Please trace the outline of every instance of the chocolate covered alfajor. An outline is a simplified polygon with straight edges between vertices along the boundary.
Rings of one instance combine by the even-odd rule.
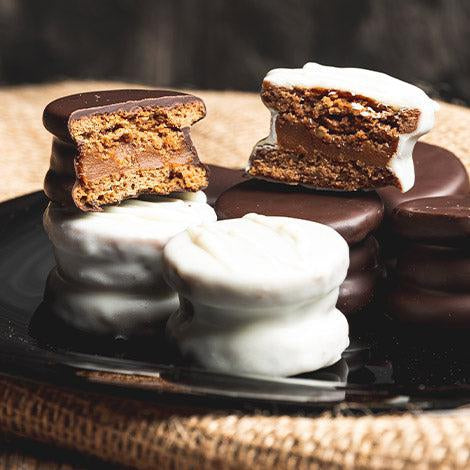
[[[192,95],[173,91],[159,90],[114,90],[83,93],[60,98],[48,104],[44,111],[43,122],[47,130],[53,134],[53,140],[50,167],[45,180],[45,192],[50,199],[63,205],[74,205],[83,211],[99,211],[104,206],[143,194],[167,195],[179,191],[197,191],[207,186],[207,169],[200,161],[190,137],[190,126],[205,116],[205,106],[202,100]]]
[[[390,276],[389,303],[390,314],[399,320],[406,323],[437,327],[453,328],[470,327],[470,195],[423,198],[405,202],[397,206],[393,213],[391,221],[395,235],[403,241],[397,251],[397,263]]]
[[[191,228],[173,238],[164,248],[164,267],[167,282],[180,294],[180,309],[170,317],[167,326],[168,334],[175,342],[183,356],[208,369],[227,373],[287,376],[315,370],[336,363],[349,343],[347,319],[336,307],[339,288],[347,273],[349,262],[347,243],[336,231],[324,225],[305,220],[283,217],[269,217],[249,213],[242,218],[220,221]]]

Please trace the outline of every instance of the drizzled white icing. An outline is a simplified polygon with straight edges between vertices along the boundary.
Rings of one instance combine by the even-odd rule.
[[[439,107],[437,103],[428,97],[424,91],[417,87],[383,73],[357,68],[344,68],[325,66],[315,63],[306,63],[303,68],[293,69],[282,68],[270,70],[263,81],[279,87],[320,88],[342,91],[355,95],[367,97],[378,102],[396,109],[418,109],[420,113],[416,130],[411,133],[400,135],[397,151],[386,166],[398,180],[403,192],[408,191],[414,185],[414,167],[412,159],[413,148],[418,138],[430,131],[434,125],[435,119],[435,113]],[[276,118],[276,114],[272,109],[273,117],[271,121],[271,131],[269,137],[258,142],[254,150],[260,147],[278,145],[274,130]],[[358,103],[352,102],[352,106],[366,116],[374,115],[375,111]]]
[[[164,251],[164,259],[166,278],[170,285],[177,290],[183,300],[179,312],[171,316],[167,326],[168,332],[176,341],[182,353],[194,358],[199,364],[214,370],[235,373],[251,373],[273,375],[290,375],[327,366],[337,361],[348,344],[348,330],[346,318],[335,308],[340,285],[345,278],[349,262],[348,247],[344,239],[331,228],[314,222],[283,217],[268,217],[249,213],[245,217],[192,228],[170,240]]]

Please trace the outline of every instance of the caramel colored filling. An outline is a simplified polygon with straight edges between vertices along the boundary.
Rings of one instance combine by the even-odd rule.
[[[262,97],[263,102],[278,113],[275,123],[277,140],[276,145],[266,144],[255,149],[250,161],[250,174],[288,182],[311,185],[316,187],[349,190],[390,185],[401,186],[396,177],[387,169],[387,165],[396,152],[400,134],[410,133],[416,130],[420,113],[418,109],[394,109],[376,102],[368,98],[335,90],[276,87],[267,83],[263,85]]]
[[[76,119],[72,116],[69,122],[69,131],[77,147],[55,142],[51,160],[51,170],[61,175],[68,175],[72,172],[76,179],[71,195],[76,205],[83,210],[98,210],[101,205],[114,203],[144,193],[168,194],[174,191],[196,191],[207,186],[207,176],[205,167],[200,163],[189,135],[189,126],[203,117],[206,110],[201,102],[189,102],[170,107],[138,108],[130,111],[120,110],[109,113],[83,115]],[[75,165],[65,164],[72,159]]]

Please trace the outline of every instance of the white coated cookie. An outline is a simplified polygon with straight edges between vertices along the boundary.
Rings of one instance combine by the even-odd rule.
[[[45,299],[52,312],[66,323],[77,329],[90,334],[117,337],[140,336],[149,336],[163,331],[168,316],[177,310],[179,303],[177,294],[169,288],[158,292],[134,292],[94,288],[66,280],[60,273],[56,267],[49,274],[45,292]]]
[[[163,248],[169,239],[189,227],[203,223],[216,221],[215,211],[205,201],[205,194],[192,195],[201,202],[164,197],[154,198],[150,201],[136,200],[128,200],[117,206],[106,207],[103,212],[81,212],[61,207],[55,203],[50,203],[44,214],[44,227],[54,247],[55,256],[62,273],[69,279],[88,285],[114,288],[157,287],[162,283],[161,260]]]
[[[172,239],[163,251],[166,280],[180,293],[181,309],[171,316],[167,325],[167,332],[176,342],[181,352],[206,368],[229,373],[287,376],[326,367],[339,360],[342,352],[348,345],[348,325],[344,315],[335,308],[340,285],[346,276],[349,263],[349,251],[345,240],[334,230],[324,225],[304,220],[282,217],[268,217],[250,213],[244,217],[192,228]]]
[[[287,376],[315,370],[332,365],[338,361],[349,344],[348,333],[348,323],[345,316],[335,307],[339,289],[335,289],[320,302],[308,303],[309,309],[303,305],[283,307],[282,311],[274,312],[261,321],[256,320],[256,312],[250,311],[254,314],[252,321],[225,322],[220,318],[216,322],[215,315],[207,316],[206,306],[183,303],[178,311],[170,317],[167,328],[183,355],[211,370],[229,373],[282,376]]]

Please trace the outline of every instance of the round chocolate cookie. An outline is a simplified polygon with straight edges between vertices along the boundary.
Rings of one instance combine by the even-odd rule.
[[[253,179],[248,181],[238,184],[227,190],[217,199],[215,206],[216,212],[219,219],[230,219],[242,217],[249,213],[256,213],[269,216],[283,216],[303,219],[321,223],[330,226],[341,234],[350,245],[358,243],[379,226],[383,216],[383,203],[375,192],[359,192],[351,193],[319,191],[260,180]]]
[[[209,170],[209,182],[207,187],[204,191],[207,197],[207,203],[213,206],[218,198],[224,191],[237,184],[246,180],[243,169],[232,169],[210,164],[206,164]]]
[[[348,317],[362,310],[372,302],[374,295],[377,281],[381,273],[380,269],[376,268],[360,272],[349,274],[341,286],[338,299],[336,306],[342,313]]]
[[[454,154],[443,148],[425,143],[418,142],[414,147],[413,156],[415,171],[415,183],[412,189],[404,193],[393,187],[382,188],[377,190],[384,203],[386,216],[390,215],[395,207],[404,202],[419,198],[443,196],[459,194],[465,194],[470,192],[470,186],[469,177],[463,164]]]
[[[434,289],[449,292],[470,292],[470,249],[466,250],[444,247],[416,244],[407,244],[401,248],[396,265],[395,271],[400,280],[410,283],[423,288]]]
[[[350,248],[350,254],[349,252],[350,260],[348,274],[368,270],[377,267],[379,263],[379,246],[377,240],[372,236],[368,236],[366,239]]]
[[[402,283],[398,283],[393,286],[389,295],[388,303],[390,314],[399,320],[408,323],[425,325],[435,327],[458,328],[470,328],[470,292],[460,294],[429,290]]]
[[[470,195],[462,195],[460,196],[449,196],[417,199],[403,203],[396,207],[392,215],[392,225],[393,231],[402,237],[415,241],[429,243],[434,245],[457,246],[470,245]]]

